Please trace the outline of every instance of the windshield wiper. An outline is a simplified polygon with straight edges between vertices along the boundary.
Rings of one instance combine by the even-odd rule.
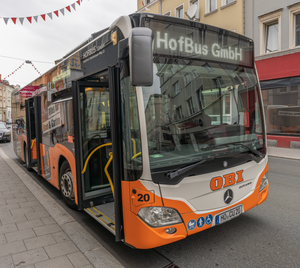
[[[230,145],[238,145],[243,147],[247,149],[251,152],[256,156],[263,158],[265,155],[257,150],[245,145],[241,143],[235,142],[231,143],[230,143],[215,145],[213,145],[207,148],[214,148]]]
[[[237,143],[233,145],[239,145],[247,149],[255,155],[259,157],[263,158],[265,155],[257,150],[243,144]]]
[[[209,156],[205,158],[204,158],[197,162],[187,166],[179,169],[175,171],[168,172],[166,175],[171,180],[183,174],[197,166],[204,163],[205,162],[209,160],[212,160],[216,158],[215,156]]]

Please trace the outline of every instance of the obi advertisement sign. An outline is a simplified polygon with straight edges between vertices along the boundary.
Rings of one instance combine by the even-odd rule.
[[[35,93],[39,88],[39,86],[28,86],[24,87],[24,88],[19,91],[21,92],[19,92],[22,97],[31,97],[35,95]]]

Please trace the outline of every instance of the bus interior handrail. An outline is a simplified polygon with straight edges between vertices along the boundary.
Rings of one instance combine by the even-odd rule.
[[[103,148],[101,147],[112,146],[112,143],[105,143],[107,144],[103,144],[94,149],[89,155],[85,162],[84,167],[81,173],[84,174],[86,171],[87,166],[88,162],[91,157],[97,150]]]

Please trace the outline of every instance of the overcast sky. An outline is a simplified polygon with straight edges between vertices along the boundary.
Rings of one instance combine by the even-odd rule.
[[[38,70],[42,74],[55,65],[54,61],[61,58],[78,45],[90,37],[91,34],[109,26],[116,18],[122,15],[127,15],[135,12],[137,8],[137,0],[83,0],[79,6],[75,0],[0,0],[0,32],[1,36],[0,49],[0,73],[3,79],[8,75],[15,71],[25,60],[31,60]],[[38,77],[39,75],[30,64],[25,64],[22,68],[17,71],[7,79],[13,85],[19,84],[23,87]],[[23,24],[22,26],[18,18],[15,25],[10,18],[6,26],[3,19],[12,17],[25,17]],[[32,17],[32,24],[29,23],[26,17],[39,15],[37,24]],[[59,18],[53,12],[64,7],[64,17],[59,11]],[[71,7],[71,13],[65,9],[65,7],[75,3],[76,11]],[[52,21],[47,14],[45,22],[40,15],[50,13],[52,11]],[[20,60],[6,58],[6,57],[19,58]],[[42,62],[49,62],[54,64],[40,63]]]

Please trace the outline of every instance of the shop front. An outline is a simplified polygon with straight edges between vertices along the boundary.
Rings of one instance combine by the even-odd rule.
[[[300,52],[297,53],[289,54],[270,58],[256,61],[256,65],[262,91],[266,119],[266,123],[268,138],[268,144],[272,146],[300,149],[300,63]]]

